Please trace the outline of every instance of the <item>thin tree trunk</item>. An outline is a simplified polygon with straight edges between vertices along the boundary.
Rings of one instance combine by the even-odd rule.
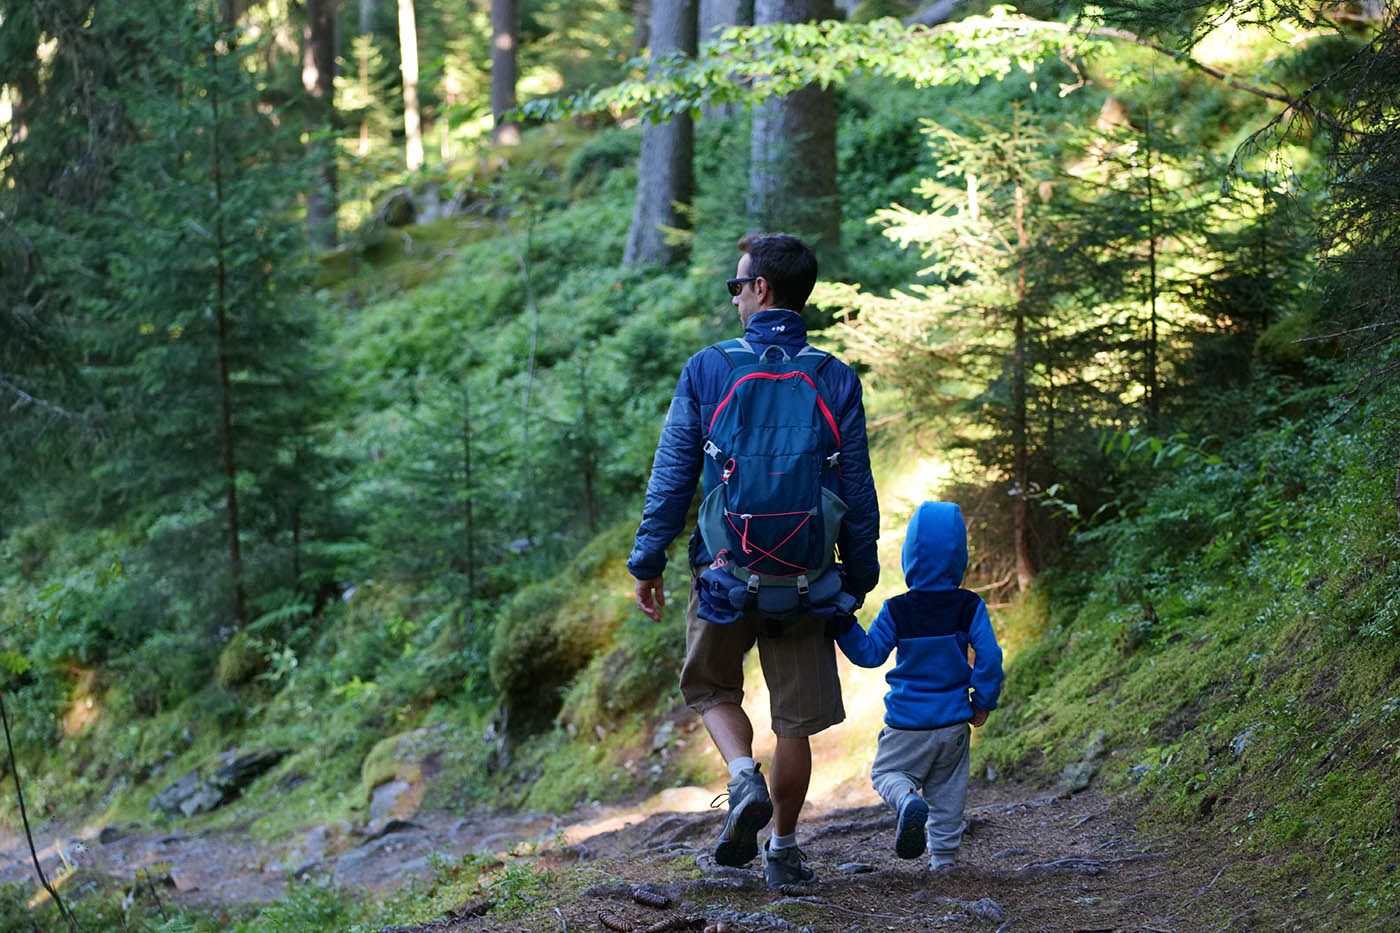
[[[398,0],[398,5],[404,109],[404,120],[406,143],[406,166],[411,172],[421,168],[424,163],[424,153],[418,97],[418,83],[419,71],[414,0]]]
[[[359,0],[359,10],[358,33],[361,38],[361,49],[359,59],[359,80],[363,99],[365,103],[365,112],[361,119],[358,152],[361,157],[368,155],[370,147],[370,136],[368,111],[371,94],[369,69],[370,47],[366,37],[371,34],[375,5],[375,0]]]
[[[594,535],[598,534],[599,513],[596,490],[597,454],[591,420],[591,405],[587,367],[587,359],[585,356],[580,366],[580,424],[582,436],[581,453],[581,468],[584,484],[584,494],[586,521],[590,534]]]
[[[1016,313],[1014,327],[1013,416],[1014,480],[1017,491],[1015,505],[1013,535],[1018,589],[1023,592],[1030,587],[1034,576],[1029,547],[1029,505],[1030,485],[1026,366],[1026,300],[1028,288],[1025,264],[1028,241],[1025,214],[1025,194],[1023,184],[1018,180],[1015,186],[1015,220],[1019,254]]]
[[[633,12],[634,16],[634,32],[632,50],[633,57],[639,56],[650,44],[651,0],[634,0]]]
[[[634,213],[623,257],[623,265],[671,264],[684,260],[688,251],[683,244],[670,242],[667,231],[689,228],[689,221],[686,210],[694,195],[693,158],[694,138],[692,117],[687,112],[674,115],[666,124],[648,124],[644,130]],[[669,0],[653,6],[651,59],[653,63],[676,50],[692,57],[696,49],[696,0]]]
[[[236,480],[237,473],[232,422],[233,405],[229,361],[229,343],[226,242],[223,216],[225,209],[220,142],[221,113],[220,108],[220,76],[218,70],[220,51],[216,48],[213,55],[214,79],[210,87],[212,124],[210,135],[215,202],[216,290],[215,312],[217,325],[218,373],[220,400],[220,438],[224,478],[229,566],[233,595],[233,616],[236,627],[242,628],[246,623],[246,604],[241,555],[239,509]]]
[[[766,102],[754,108],[748,209],[751,223],[756,229],[797,233],[829,247],[840,244],[840,206],[836,175],[836,113],[833,93],[813,84],[787,96]],[[754,25],[803,22],[831,18],[835,12],[830,0],[755,0]]]
[[[494,126],[492,139],[496,144],[513,146],[520,142],[519,125],[505,119],[505,114],[516,106],[517,66],[517,51],[519,31],[518,0],[491,0],[492,39],[491,76],[491,101]]]
[[[336,63],[336,24],[338,0],[306,0],[307,24],[304,37],[303,84],[309,99],[309,128],[312,141],[308,144],[314,171],[307,193],[307,220],[313,242],[327,250],[337,244],[337,175],[334,145],[330,137],[335,125],[334,82]]]
[[[1396,478],[1394,488],[1394,499],[1397,521],[1397,530],[1400,531],[1400,459],[1397,463]]]
[[[1157,267],[1157,254],[1154,189],[1152,176],[1153,160],[1150,136],[1151,125],[1149,116],[1146,131],[1146,163],[1145,168],[1148,235],[1149,291],[1145,384],[1147,407],[1148,431],[1156,431],[1159,423],[1160,409],[1157,368],[1158,364]]]

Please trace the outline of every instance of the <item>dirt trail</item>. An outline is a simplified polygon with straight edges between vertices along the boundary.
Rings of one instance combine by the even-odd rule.
[[[89,837],[81,854],[66,842],[67,855],[87,872],[131,884],[143,872],[161,882],[163,898],[195,905],[264,902],[282,896],[288,877],[329,877],[346,888],[365,892],[390,890],[434,870],[428,858],[512,851],[552,873],[539,910],[506,922],[488,901],[470,902],[437,922],[387,928],[402,933],[450,933],[454,931],[714,930],[917,931],[1216,931],[1281,928],[1290,915],[1305,930],[1327,925],[1269,905],[1240,890],[1250,868],[1236,856],[1176,837],[1142,838],[1113,800],[1088,791],[1069,799],[1001,784],[973,786],[959,868],[948,877],[931,876],[923,860],[899,860],[892,851],[893,819],[882,806],[812,805],[804,816],[801,843],[819,873],[816,885],[771,892],[763,884],[757,859],[744,870],[716,867],[707,852],[724,810],[707,808],[709,792],[699,788],[667,792],[645,809],[583,809],[566,817],[500,816],[470,819],[422,814],[374,838],[350,834],[317,849],[314,832],[282,847],[256,844],[238,827],[197,835],[136,833],[104,843]],[[0,882],[34,878],[27,854],[10,838],[0,853]],[[639,889],[663,896],[666,907],[650,906],[636,899]],[[45,870],[56,875],[61,857],[50,843]]]
[[[432,923],[388,928],[396,933],[453,933],[459,931],[703,930],[938,931],[1214,931],[1279,928],[1276,914],[1242,896],[1226,869],[1241,866],[1173,838],[1141,838],[1107,798],[1091,793],[1068,798],[975,787],[959,868],[949,876],[932,876],[923,859],[902,861],[892,853],[894,819],[882,805],[832,809],[804,819],[802,846],[819,872],[817,884],[772,892],[763,885],[757,860],[742,871],[715,866],[707,851],[720,819],[718,812],[658,814],[543,857],[554,873],[553,891],[539,910],[515,922],[494,921],[485,901],[462,905],[454,915]]]

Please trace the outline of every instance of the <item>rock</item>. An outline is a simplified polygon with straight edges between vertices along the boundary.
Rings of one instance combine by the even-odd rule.
[[[266,871],[299,875],[326,860],[332,849],[349,838],[352,828],[348,821],[340,820],[312,827],[304,837],[284,851],[280,858],[264,867]]]
[[[362,885],[374,880],[377,874],[401,879],[412,868],[416,870],[426,866],[426,856],[433,847],[426,836],[415,834],[392,834],[369,842],[340,856],[334,869],[333,882],[336,886]]]
[[[666,748],[671,744],[675,737],[675,724],[669,720],[666,720],[657,728],[652,740],[650,747],[651,752],[659,752]]]
[[[1231,741],[1231,750],[1236,758],[1241,757],[1247,748],[1252,745],[1255,737],[1255,727],[1252,726],[1243,732],[1234,737]]]
[[[1145,762],[1132,766],[1129,770],[1129,776],[1135,783],[1140,781],[1148,773],[1151,768],[1151,763]]]
[[[372,836],[379,835],[390,822],[415,813],[422,795],[421,790],[415,794],[415,786],[407,781],[393,780],[375,787],[371,793],[370,816],[367,831]]]
[[[1106,731],[1098,730],[1090,738],[1084,749],[1080,760],[1065,766],[1058,777],[1056,790],[1062,796],[1076,793],[1087,788],[1095,775],[1104,756],[1107,736]]]
[[[865,873],[870,873],[875,871],[875,866],[869,863],[859,862],[848,862],[837,865],[837,870],[840,872],[856,874]]]
[[[964,904],[964,910],[971,915],[988,921],[999,922],[1004,918],[1004,910],[997,902],[987,896],[976,901]]]
[[[190,816],[215,809],[240,795],[246,786],[281,761],[289,752],[284,749],[256,751],[240,755],[233,752],[224,753],[205,763],[166,786],[150,802],[149,809],[165,813],[170,816]]]

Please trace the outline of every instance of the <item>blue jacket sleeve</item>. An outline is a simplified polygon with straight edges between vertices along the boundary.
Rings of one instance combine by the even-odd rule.
[[[871,470],[861,384],[855,373],[843,366],[850,383],[843,395],[838,421],[841,433],[839,494],[848,507],[837,540],[838,553],[845,569],[845,583],[848,592],[860,600],[878,584],[880,569],[877,545],[879,534],[879,506]]]
[[[837,643],[850,661],[859,666],[869,668],[879,667],[885,662],[896,643],[896,632],[894,624],[885,606],[884,605],[867,633],[859,624],[853,623],[845,632],[838,636]]]
[[[702,434],[699,405],[692,387],[697,358],[693,357],[682,371],[660,435],[646,492],[643,515],[628,562],[628,571],[640,581],[661,576],[667,562],[666,551],[673,540],[684,528],[686,517],[700,476],[702,465]]]
[[[972,691],[971,702],[975,708],[988,711],[996,709],[1004,677],[1002,665],[1003,655],[990,622],[985,603],[980,603],[969,629],[969,642],[974,650],[975,656],[971,680]]]

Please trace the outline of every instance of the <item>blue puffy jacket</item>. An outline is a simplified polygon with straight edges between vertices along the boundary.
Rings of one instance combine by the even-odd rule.
[[[967,565],[966,525],[957,504],[925,501],[911,518],[902,552],[902,563],[909,591],[886,601],[867,633],[851,620],[836,641],[852,663],[869,668],[880,667],[896,647],[896,663],[885,678],[890,688],[885,697],[887,725],[900,729],[935,729],[969,720],[975,709],[995,710],[1003,681],[1002,656],[983,601],[975,592],[959,588]],[[969,644],[975,652],[975,665],[968,662]]]
[[[646,494],[643,516],[627,566],[639,581],[660,577],[667,562],[666,549],[684,527],[687,513],[702,472],[704,429],[720,400],[732,368],[722,352],[711,347],[693,355],[682,370],[660,437]],[[822,369],[828,404],[836,415],[841,437],[838,493],[848,507],[837,542],[838,558],[845,566],[845,590],[859,600],[878,583],[879,567],[876,544],[879,530],[878,504],[869,462],[861,384],[854,370],[835,358]],[[771,308],[752,315],[743,335],[760,355],[768,346],[779,345],[793,354],[808,342],[805,324],[796,312]],[[697,564],[709,564],[713,559],[697,536],[691,554]]]

